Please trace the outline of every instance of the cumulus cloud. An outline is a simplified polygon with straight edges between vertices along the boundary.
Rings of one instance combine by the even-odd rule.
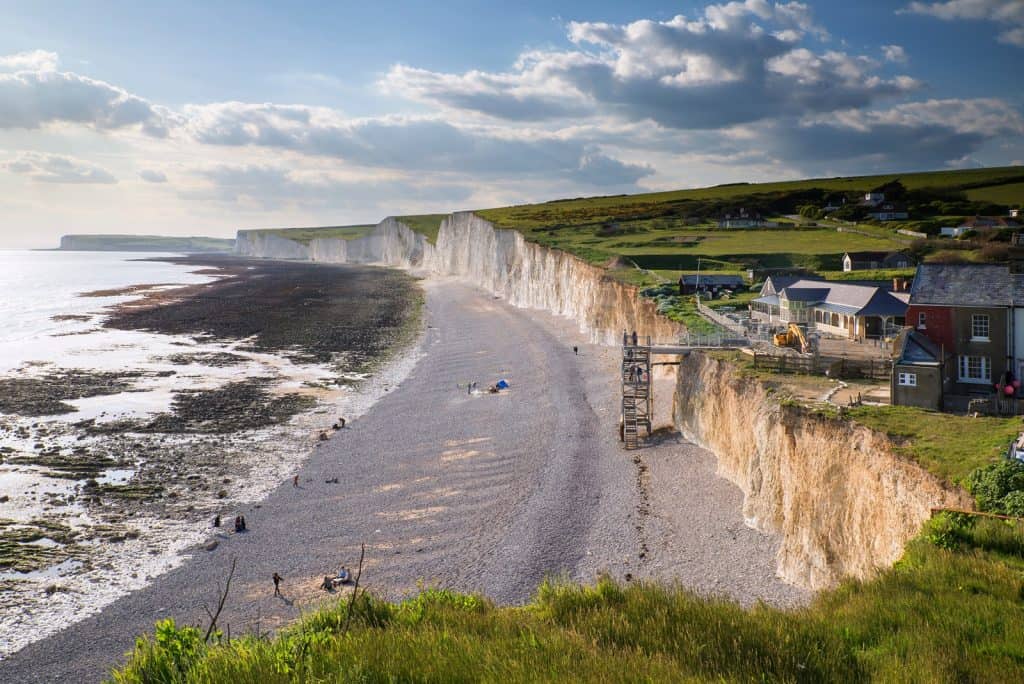
[[[117,180],[111,173],[94,164],[68,156],[30,152],[23,152],[13,159],[3,163],[3,167],[10,173],[23,174],[38,182],[81,184],[115,184]]]
[[[103,130],[138,126],[149,135],[164,137],[168,131],[169,111],[113,85],[73,73],[57,71],[57,56],[53,53],[35,51],[0,57],[0,123],[0,129],[10,128],[36,129],[49,124],[62,123],[80,124]]]
[[[667,21],[641,20],[626,24],[571,22],[567,34],[575,49],[564,51],[533,51],[523,54],[508,73],[473,71],[460,74],[442,73],[400,65],[392,68],[380,82],[383,90],[444,107],[511,121],[542,121],[583,115],[613,115],[629,121],[652,120],[663,126],[680,129],[712,128],[788,115],[868,106],[883,98],[905,94],[919,87],[918,82],[906,75],[886,80],[874,73],[879,65],[869,58],[833,50],[817,53],[801,44],[809,34],[824,40],[828,35],[814,23],[807,5],[793,2],[772,4],[761,0],[707,6],[702,15],[691,19],[681,15]]]
[[[56,53],[43,50],[33,50],[0,57],[0,72],[35,71],[56,71],[59,59]]]
[[[774,156],[817,169],[821,164],[838,171],[921,169],[955,165],[971,158],[987,142],[1000,136],[1024,136],[1024,116],[1006,103],[997,99],[960,100],[945,99],[903,104],[884,110],[851,110],[828,116],[809,117],[797,123],[773,125],[762,132],[762,143]]]
[[[949,21],[961,19],[974,20],[987,20],[999,24],[1001,28],[998,41],[1024,48],[1024,3],[1020,0],[949,0],[944,2],[929,2],[913,1],[903,11],[909,13],[926,15]]]
[[[470,196],[472,190],[469,186],[457,183],[411,182],[405,179],[375,178],[345,179],[323,171],[301,171],[274,165],[248,164],[236,165],[224,164],[192,171],[193,175],[204,181],[200,186],[180,193],[183,198],[273,210],[291,207],[337,210],[388,204],[399,200],[461,201]]]
[[[883,56],[886,62],[901,63],[907,63],[907,56],[904,48],[899,45],[883,45],[882,50]]]
[[[167,182],[167,175],[160,170],[144,169],[139,171],[138,175],[143,180],[150,183],[163,183]]]

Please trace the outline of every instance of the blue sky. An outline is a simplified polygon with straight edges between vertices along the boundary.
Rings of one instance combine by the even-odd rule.
[[[1022,163],[1024,145],[1024,0],[797,2],[746,1],[725,3],[518,2],[504,9],[487,2],[270,3],[5,2],[0,27],[0,209],[7,218],[0,230],[0,245],[40,245],[65,232],[85,231],[229,234],[240,227],[374,221],[387,214],[458,209],[577,195],[668,189],[744,180]]]

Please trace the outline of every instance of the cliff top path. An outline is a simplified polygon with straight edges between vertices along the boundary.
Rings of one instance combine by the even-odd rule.
[[[243,508],[249,532],[222,536],[213,551],[195,550],[191,559],[139,591],[51,637],[27,647],[0,664],[0,682],[99,681],[130,647],[136,635],[151,633],[156,620],[172,616],[180,623],[206,624],[202,604],[214,605],[233,558],[238,566],[220,625],[234,634],[284,625],[325,598],[319,583],[341,565],[356,565],[361,542],[366,544],[363,586],[395,599],[417,590],[418,583],[481,592],[499,602],[525,602],[546,575],[590,582],[602,570],[617,578],[674,580],[697,591],[729,595],[746,604],[759,599],[786,606],[802,602],[807,594],[775,579],[776,540],[746,527],[740,513],[741,491],[714,475],[715,457],[670,435],[650,448],[628,453],[619,446],[616,372],[619,350],[587,345],[569,321],[513,307],[460,283],[427,281],[427,321],[422,358],[410,376],[365,415],[318,446],[300,470],[298,488],[288,479],[260,504]],[[512,389],[498,395],[467,396],[465,384],[474,380],[484,387],[506,377]],[[663,381],[655,390],[659,408],[667,417],[671,385]],[[272,574],[281,573],[283,598],[274,597]]]

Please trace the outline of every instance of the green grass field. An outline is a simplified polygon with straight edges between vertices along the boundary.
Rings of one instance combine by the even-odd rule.
[[[396,606],[361,594],[348,622],[347,601],[340,600],[306,617],[274,638],[237,637],[204,644],[199,629],[160,622],[154,636],[140,638],[126,665],[111,676],[118,684],[256,682],[634,682],[1005,682],[1024,681],[1024,528],[993,519],[966,523],[958,516],[943,515],[932,522],[896,565],[867,582],[849,581],[836,590],[823,592],[806,609],[782,610],[760,605],[747,609],[726,601],[699,597],[679,589],[652,585],[619,585],[605,579],[590,587],[545,583],[532,602],[522,607],[496,607],[481,597],[431,589]]]
[[[306,227],[298,228],[270,229],[262,230],[257,232],[269,233],[307,245],[314,239],[323,238],[332,238],[348,240],[364,237],[373,229],[374,225],[352,225],[347,226]]]
[[[893,174],[871,176],[813,179],[753,184],[745,183],[654,193],[560,200],[538,204],[489,209],[478,212],[483,217],[499,225],[529,230],[557,225],[575,225],[596,223],[661,213],[672,205],[689,200],[726,199],[815,188],[831,191],[866,191],[897,179],[909,190],[925,188],[973,188],[967,192],[982,192],[990,186],[1005,188],[1013,186],[999,184],[1014,180],[1017,185],[1024,184],[1024,166],[979,169]],[[1024,195],[1017,195],[1014,201],[1024,203]]]
[[[967,195],[969,199],[977,201],[988,201],[1015,206],[1024,206],[1024,182],[986,187],[967,191]]]
[[[423,234],[431,244],[435,244],[441,223],[447,214],[430,214],[428,215],[420,215],[400,216],[395,218],[404,224],[414,231]]]

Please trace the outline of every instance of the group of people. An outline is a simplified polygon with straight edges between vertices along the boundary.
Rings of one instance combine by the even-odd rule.
[[[634,329],[630,336],[624,328],[623,333],[623,346],[630,346],[630,341],[633,347],[638,346],[638,334]]]
[[[242,532],[246,531],[246,522],[243,515],[239,515],[235,517],[234,528],[235,532]],[[218,513],[213,520],[213,527],[217,528],[221,527],[221,518]]]
[[[642,366],[638,365],[634,365],[629,369],[628,373],[628,377],[631,382],[635,382],[640,383],[645,379],[645,371]]]

